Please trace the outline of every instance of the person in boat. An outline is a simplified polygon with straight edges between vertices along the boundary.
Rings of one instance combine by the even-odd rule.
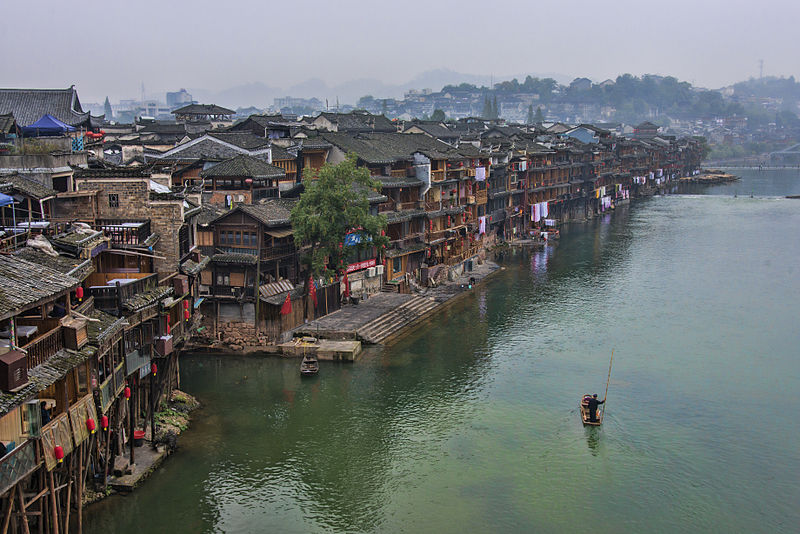
[[[589,419],[590,422],[597,422],[597,409],[599,405],[605,403],[605,398],[601,401],[597,399],[598,395],[594,393],[591,398],[588,399]]]

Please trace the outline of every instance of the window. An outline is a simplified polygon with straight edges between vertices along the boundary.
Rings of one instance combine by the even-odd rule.
[[[393,257],[393,272],[396,273],[401,271],[402,267],[402,257]]]
[[[116,208],[120,207],[119,206],[119,198],[118,194],[109,194],[108,197],[109,207]]]

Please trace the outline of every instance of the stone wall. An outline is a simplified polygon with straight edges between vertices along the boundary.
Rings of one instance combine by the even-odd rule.
[[[154,259],[154,267],[157,273],[169,273],[178,269],[180,258],[179,230],[184,225],[183,206],[182,201],[168,200],[170,201],[154,201],[149,203],[149,215],[151,231],[159,235],[159,239],[154,248],[154,253],[166,259]]]
[[[106,219],[148,220],[149,216],[149,179],[108,179],[86,178],[75,178],[75,184],[76,190],[99,190],[97,206],[98,212],[96,217]],[[109,199],[110,194],[117,194],[118,207],[111,206]]]
[[[357,297],[372,295],[381,291],[382,280],[382,276],[378,275],[376,270],[376,275],[372,277],[367,277],[367,269],[364,270],[348,274],[348,279],[350,286],[350,294]],[[344,292],[344,284],[340,284],[340,291]]]

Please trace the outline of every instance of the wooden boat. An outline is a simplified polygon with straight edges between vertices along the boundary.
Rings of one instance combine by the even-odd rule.
[[[602,423],[602,414],[598,414],[599,416],[597,421],[591,421],[589,412],[588,403],[589,399],[592,398],[592,395],[586,393],[581,399],[579,406],[581,418],[584,426],[600,426]]]
[[[300,374],[303,376],[312,376],[317,374],[319,370],[319,363],[316,357],[312,355],[304,355],[301,363],[300,370]]]

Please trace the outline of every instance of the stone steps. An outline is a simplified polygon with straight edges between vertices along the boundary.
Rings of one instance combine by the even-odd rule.
[[[376,344],[381,342],[390,336],[395,334],[408,325],[423,317],[438,305],[436,301],[428,297],[416,296],[389,312],[369,322],[357,330],[358,337],[367,342]]]

